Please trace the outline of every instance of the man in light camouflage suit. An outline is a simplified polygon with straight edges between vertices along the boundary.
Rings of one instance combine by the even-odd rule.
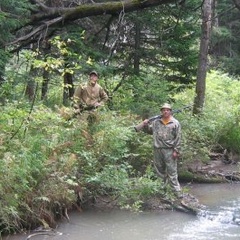
[[[154,120],[150,125],[148,118],[143,121],[144,126],[146,132],[153,135],[154,155],[154,163],[156,170],[158,174],[163,180],[165,186],[170,185],[174,191],[177,197],[182,198],[181,189],[178,179],[177,166],[177,161],[179,157],[180,148],[181,132],[181,126],[178,120],[172,116],[172,109],[170,104],[165,103],[161,108],[161,118]]]
[[[92,71],[89,75],[89,81],[84,85],[79,85],[75,91],[73,98],[73,106],[75,110],[75,113],[80,114],[84,112],[85,111],[91,111],[99,107],[104,105],[104,104],[108,99],[108,97],[106,93],[102,87],[97,83],[98,78],[98,74],[96,71]]]

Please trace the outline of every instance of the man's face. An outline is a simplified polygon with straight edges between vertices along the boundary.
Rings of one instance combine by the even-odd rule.
[[[90,83],[93,85],[95,85],[98,79],[98,76],[94,74],[91,74],[90,77]]]
[[[162,108],[161,111],[163,117],[168,118],[171,114],[171,109],[166,108]]]

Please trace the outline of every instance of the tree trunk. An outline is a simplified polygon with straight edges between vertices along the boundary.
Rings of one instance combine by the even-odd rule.
[[[210,38],[212,17],[212,1],[214,0],[205,0],[203,4],[202,15],[202,25],[201,29],[202,29],[200,45],[199,61],[198,66],[197,74],[196,91],[196,95],[194,101],[193,114],[198,114],[202,113],[205,97],[206,81],[206,77],[208,61],[208,51]]]
[[[48,90],[49,80],[50,82],[49,76],[49,72],[43,68],[43,79],[41,91],[41,100],[43,100],[47,99]],[[45,39],[42,44],[41,49],[43,53],[44,57],[44,60],[47,61],[47,57],[51,52],[51,45],[48,38],[45,38]]]
[[[31,101],[34,99],[35,91],[35,83],[33,79],[32,79],[28,81],[27,84],[25,91],[25,96],[27,96],[30,102]]]
[[[139,20],[137,19],[136,18],[135,27],[135,39],[134,56],[134,73],[137,75],[139,75],[140,67],[140,43],[141,29],[141,25]],[[138,13],[137,14],[138,16]]]
[[[68,72],[65,72],[64,77],[64,81],[63,98],[63,105],[67,105],[69,100],[70,99],[72,98],[74,93],[73,82],[72,74]]]
[[[5,71],[5,65],[7,61],[5,54],[5,48],[3,44],[3,43],[0,42],[0,90],[2,86],[5,81],[4,77]],[[0,103],[5,104],[5,99],[3,95],[1,93],[0,99]]]
[[[49,72],[44,69],[43,72],[43,77],[41,96],[41,100],[46,100],[47,98],[48,89],[49,79]]]
[[[35,69],[32,67],[31,66],[29,73],[29,80],[28,78],[27,83],[25,91],[25,95],[28,99],[29,101],[33,101],[35,95],[36,87],[36,83],[34,79],[34,77],[36,74],[36,69]]]
[[[1,88],[1,87],[4,82],[4,78],[3,75],[4,77],[4,73],[3,70],[2,72],[0,68],[0,90]],[[5,104],[5,100],[3,96],[0,96],[0,102],[1,104]]]

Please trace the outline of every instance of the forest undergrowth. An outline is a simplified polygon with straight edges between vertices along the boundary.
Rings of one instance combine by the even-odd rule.
[[[57,220],[62,217],[67,217],[67,212],[71,209],[81,210],[87,204],[100,196],[106,196],[114,200],[119,207],[136,211],[140,210],[147,198],[163,194],[161,180],[157,178],[152,165],[152,137],[141,132],[135,132],[134,126],[142,121],[142,116],[131,110],[134,102],[124,100],[119,97],[116,101],[125,108],[111,110],[106,107],[94,112],[89,121],[83,121],[78,118],[65,117],[71,114],[71,108],[60,106],[50,107],[40,102],[36,102],[33,107],[28,101],[8,99],[0,107],[1,111],[0,122],[0,156],[2,160],[0,170],[0,228],[2,233],[13,232],[21,232],[27,229],[32,229],[40,225],[54,227]],[[208,74],[206,98],[204,110],[201,116],[193,116],[189,109],[175,115],[182,125],[182,147],[179,168],[184,168],[187,164],[197,160],[205,163],[209,161],[209,154],[214,151],[222,152],[226,149],[234,154],[239,154],[240,138],[240,82],[218,72],[212,72]],[[191,104],[194,98],[194,88],[188,88],[171,96],[171,102],[175,109]],[[128,110],[127,103],[131,104]],[[156,115],[159,113],[156,107]]]

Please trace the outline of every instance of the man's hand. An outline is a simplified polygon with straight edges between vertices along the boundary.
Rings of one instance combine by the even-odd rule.
[[[179,153],[175,150],[173,152],[173,158],[175,159],[179,157]]]
[[[144,127],[145,126],[148,125],[149,121],[149,119],[145,119],[143,122]]]
[[[94,104],[95,109],[96,108],[98,107],[101,106],[101,103],[97,102]]]

